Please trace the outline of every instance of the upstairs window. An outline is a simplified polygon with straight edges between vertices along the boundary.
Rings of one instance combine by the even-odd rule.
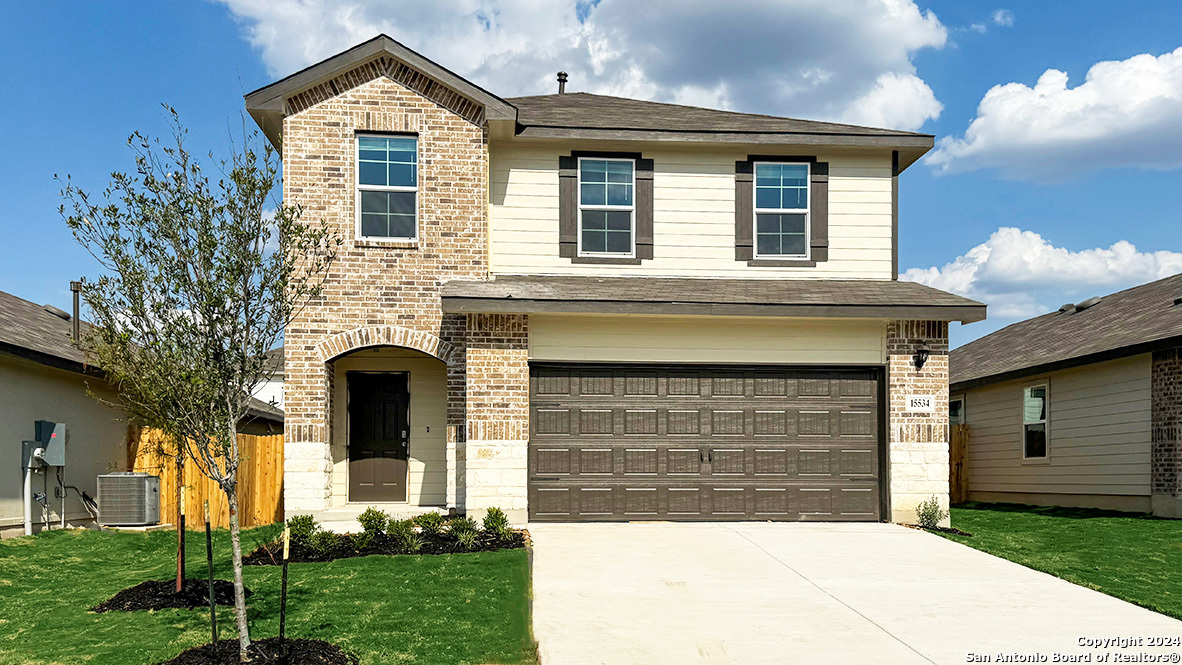
[[[1023,457],[1027,459],[1042,459],[1047,457],[1048,443],[1048,417],[1048,390],[1046,385],[1027,386],[1023,391]]]
[[[810,166],[806,163],[758,163],[754,165],[755,186],[754,191],[755,258],[808,258]]]
[[[635,221],[635,161],[630,159],[580,158],[579,159],[579,231],[579,256],[593,256],[597,255],[630,257],[634,255]]]
[[[359,136],[357,146],[358,236],[365,238],[417,241],[417,138],[412,136]]]

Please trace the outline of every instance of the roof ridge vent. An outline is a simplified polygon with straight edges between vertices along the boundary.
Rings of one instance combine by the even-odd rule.
[[[71,315],[65,311],[51,305],[46,304],[42,306],[44,310],[54,315],[63,320],[68,321],[71,319]]]
[[[1075,305],[1075,311],[1078,312],[1091,308],[1101,301],[1101,297],[1097,296],[1094,296],[1086,299]]]
[[[1061,313],[1066,313],[1073,312],[1075,308],[1074,303],[1065,303],[1058,309],[1058,313],[1063,314]]]

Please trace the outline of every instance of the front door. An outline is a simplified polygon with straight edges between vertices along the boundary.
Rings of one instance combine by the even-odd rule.
[[[408,375],[404,373],[369,373],[351,372],[347,375],[349,398],[349,500],[357,502],[406,501],[409,442],[409,402]]]

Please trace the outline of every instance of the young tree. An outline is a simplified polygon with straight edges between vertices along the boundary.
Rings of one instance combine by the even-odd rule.
[[[84,283],[83,295],[95,323],[82,345],[119,388],[120,405],[133,416],[161,428],[171,440],[185,442],[185,457],[224,490],[229,508],[236,610],[241,661],[248,662],[250,641],[243,588],[237,474],[240,461],[236,427],[247,413],[251,389],[269,378],[264,354],[281,339],[285,327],[309,300],[318,298],[328,269],[342,241],[326,225],[301,221],[301,207],[272,201],[271,193],[279,179],[278,159],[271,147],[244,129],[242,145],[232,144],[229,159],[218,161],[216,180],[211,181],[185,144],[186,134],[174,109],[167,107],[174,131],[170,141],[150,140],[137,132],[127,140],[135,155],[135,175],[114,172],[109,187],[95,199],[65,179],[61,212],[76,239],[101,263],[103,273]]]

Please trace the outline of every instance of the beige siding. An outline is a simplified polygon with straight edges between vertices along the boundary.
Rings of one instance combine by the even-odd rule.
[[[97,497],[96,478],[99,474],[126,470],[127,430],[124,413],[100,404],[87,394],[88,383],[105,399],[114,400],[118,397],[95,379],[6,356],[0,356],[0,454],[5,472],[0,480],[0,528],[23,524],[23,476],[20,469],[21,441],[33,438],[35,420],[46,420],[65,423],[67,430],[66,466],[63,473],[66,483]],[[52,519],[57,519],[61,501],[53,498],[53,478],[44,486],[39,475],[34,482],[34,492],[48,491]],[[72,491],[66,504],[67,519],[85,519],[90,517]],[[41,509],[34,505],[34,520],[40,523]]]
[[[407,500],[410,505],[441,506],[446,504],[446,367],[441,361],[411,350],[383,348],[359,351],[336,361],[334,381],[334,429],[332,439],[333,470],[332,489],[332,506],[348,503],[348,460],[346,447],[348,440],[347,385],[346,372],[354,371],[410,372],[410,441]]]
[[[490,218],[491,270],[495,273],[520,274],[635,274],[706,277],[744,277],[891,278],[892,265],[892,210],[890,153],[868,154],[818,154],[820,160],[830,162],[829,235],[829,260],[813,268],[752,267],[734,260],[734,161],[745,159],[749,152],[768,153],[768,147],[724,151],[708,147],[642,149],[644,156],[654,158],[654,258],[638,266],[572,265],[569,259],[558,257],[558,155],[570,153],[571,145],[521,145],[494,143],[490,152]],[[636,152],[635,145],[616,148]]]
[[[535,315],[530,317],[530,360],[536,361],[607,362],[644,362],[818,364],[880,365],[884,362],[885,322],[872,320],[800,319],[776,319],[764,317],[737,317],[585,316]]]
[[[1150,356],[1143,355],[1050,373],[1043,376],[997,384],[967,391],[965,408],[971,433],[969,453],[970,489],[975,492],[997,492],[1120,495],[1150,495]],[[1044,382],[1049,386],[1049,444],[1047,461],[1022,460],[1021,404],[1023,387]]]

